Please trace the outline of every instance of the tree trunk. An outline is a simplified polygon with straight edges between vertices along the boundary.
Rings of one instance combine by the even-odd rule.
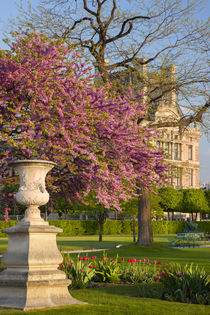
[[[102,242],[103,230],[104,220],[99,220],[99,242]]]
[[[149,191],[146,190],[142,188],[140,190],[140,194],[138,198],[138,237],[137,244],[140,245],[151,245],[153,242],[152,224],[151,219],[151,204],[150,195]]]
[[[134,219],[133,222],[133,242],[136,242],[136,223]]]
[[[174,212],[172,210],[172,221],[174,221]]]

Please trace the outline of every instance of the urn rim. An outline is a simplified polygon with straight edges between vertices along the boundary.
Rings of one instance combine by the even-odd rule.
[[[49,165],[49,164],[53,166],[55,166],[58,164],[56,163],[51,161],[45,160],[15,160],[8,163],[9,168],[10,167],[12,167],[19,164],[19,165],[22,164],[29,164],[36,163],[34,164],[38,163],[37,164],[39,163]]]

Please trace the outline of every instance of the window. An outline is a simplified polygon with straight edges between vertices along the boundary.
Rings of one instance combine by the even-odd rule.
[[[174,183],[175,187],[179,187],[179,189],[182,185],[182,169],[178,167],[174,173],[175,173],[174,176],[175,174]]]
[[[177,140],[178,139],[178,135],[175,135],[174,138],[175,139]]]
[[[193,149],[192,145],[189,145],[188,148],[188,160],[192,160],[193,154],[192,153]]]
[[[189,186],[193,186],[193,169],[189,169]]]
[[[174,145],[174,160],[178,160],[178,145],[176,142]]]

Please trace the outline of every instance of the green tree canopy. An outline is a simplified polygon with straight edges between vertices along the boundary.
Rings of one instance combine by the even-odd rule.
[[[180,208],[182,200],[182,191],[177,190],[171,187],[164,187],[159,190],[159,192],[161,199],[160,204],[164,211],[169,212],[177,211],[181,211],[181,208]]]
[[[196,212],[205,213],[209,211],[209,206],[206,198],[205,197],[205,192],[201,189],[187,189],[183,190],[183,203],[182,212],[189,212],[191,213]]]

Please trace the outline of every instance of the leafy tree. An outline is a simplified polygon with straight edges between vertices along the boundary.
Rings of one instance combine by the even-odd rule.
[[[164,211],[170,213],[168,212],[181,211],[182,208],[181,207],[183,200],[183,195],[182,191],[177,190],[171,187],[165,187],[159,189],[159,194],[161,198],[160,204]]]
[[[54,200],[60,195],[66,198],[69,203],[71,199],[83,201],[90,191],[94,191],[98,204],[103,204],[108,210],[111,206],[120,211],[120,201],[128,199],[136,195],[136,181],[140,181],[142,186],[148,189],[155,183],[161,183],[165,178],[165,172],[166,166],[163,160],[163,153],[152,147],[151,143],[157,134],[152,128],[140,126],[137,122],[137,117],[144,117],[147,108],[141,101],[141,94],[134,94],[130,90],[121,95],[112,90],[109,84],[96,89],[93,84],[94,77],[75,51],[60,40],[50,40],[45,35],[30,31],[14,34],[14,42],[10,43],[10,50],[0,52],[0,119],[1,147],[0,156],[2,180],[9,176],[7,163],[15,158],[24,159],[31,159],[35,158],[56,161],[57,165],[48,176],[48,187]]]
[[[210,190],[206,190],[205,192],[205,196],[208,203],[209,211],[210,209]]]
[[[205,213],[209,211],[209,208],[208,203],[205,197],[205,192],[201,189],[187,189],[183,190],[183,207],[182,212],[185,212],[192,213],[192,221],[193,219],[193,213],[196,213],[196,217],[197,217],[197,213]]]
[[[68,42],[74,43],[74,47],[79,47],[83,52],[83,58],[93,62],[97,70],[101,75],[102,82],[111,82],[112,86],[122,92],[128,84],[128,77],[127,73],[131,74],[130,81],[134,85],[133,90],[148,90],[147,99],[151,106],[172,91],[176,91],[185,108],[186,115],[179,120],[151,123],[154,127],[186,126],[193,122],[202,122],[205,118],[204,114],[209,107],[207,87],[208,79],[207,59],[208,27],[208,22],[196,21],[196,12],[202,8],[203,2],[199,0],[183,2],[182,0],[150,1],[143,2],[135,1],[99,0],[94,1],[80,0],[43,0],[38,8],[29,7],[26,11],[20,6],[19,26],[23,27],[30,24],[43,31],[53,38],[61,38]],[[138,209],[144,213],[139,225],[144,224],[150,225],[144,231],[151,231],[151,223],[147,218],[152,217],[148,213],[149,209]],[[174,80],[170,80],[166,71],[173,62],[179,69]],[[152,235],[144,235],[144,240],[139,239],[137,243],[145,242],[147,237],[148,244],[152,242]],[[138,187],[144,201],[149,195],[142,187]],[[146,64],[150,69],[150,76],[144,75],[143,69]],[[144,202],[138,202],[141,206],[147,204]],[[122,69],[126,74],[123,80]],[[138,116],[138,123],[143,119]]]

